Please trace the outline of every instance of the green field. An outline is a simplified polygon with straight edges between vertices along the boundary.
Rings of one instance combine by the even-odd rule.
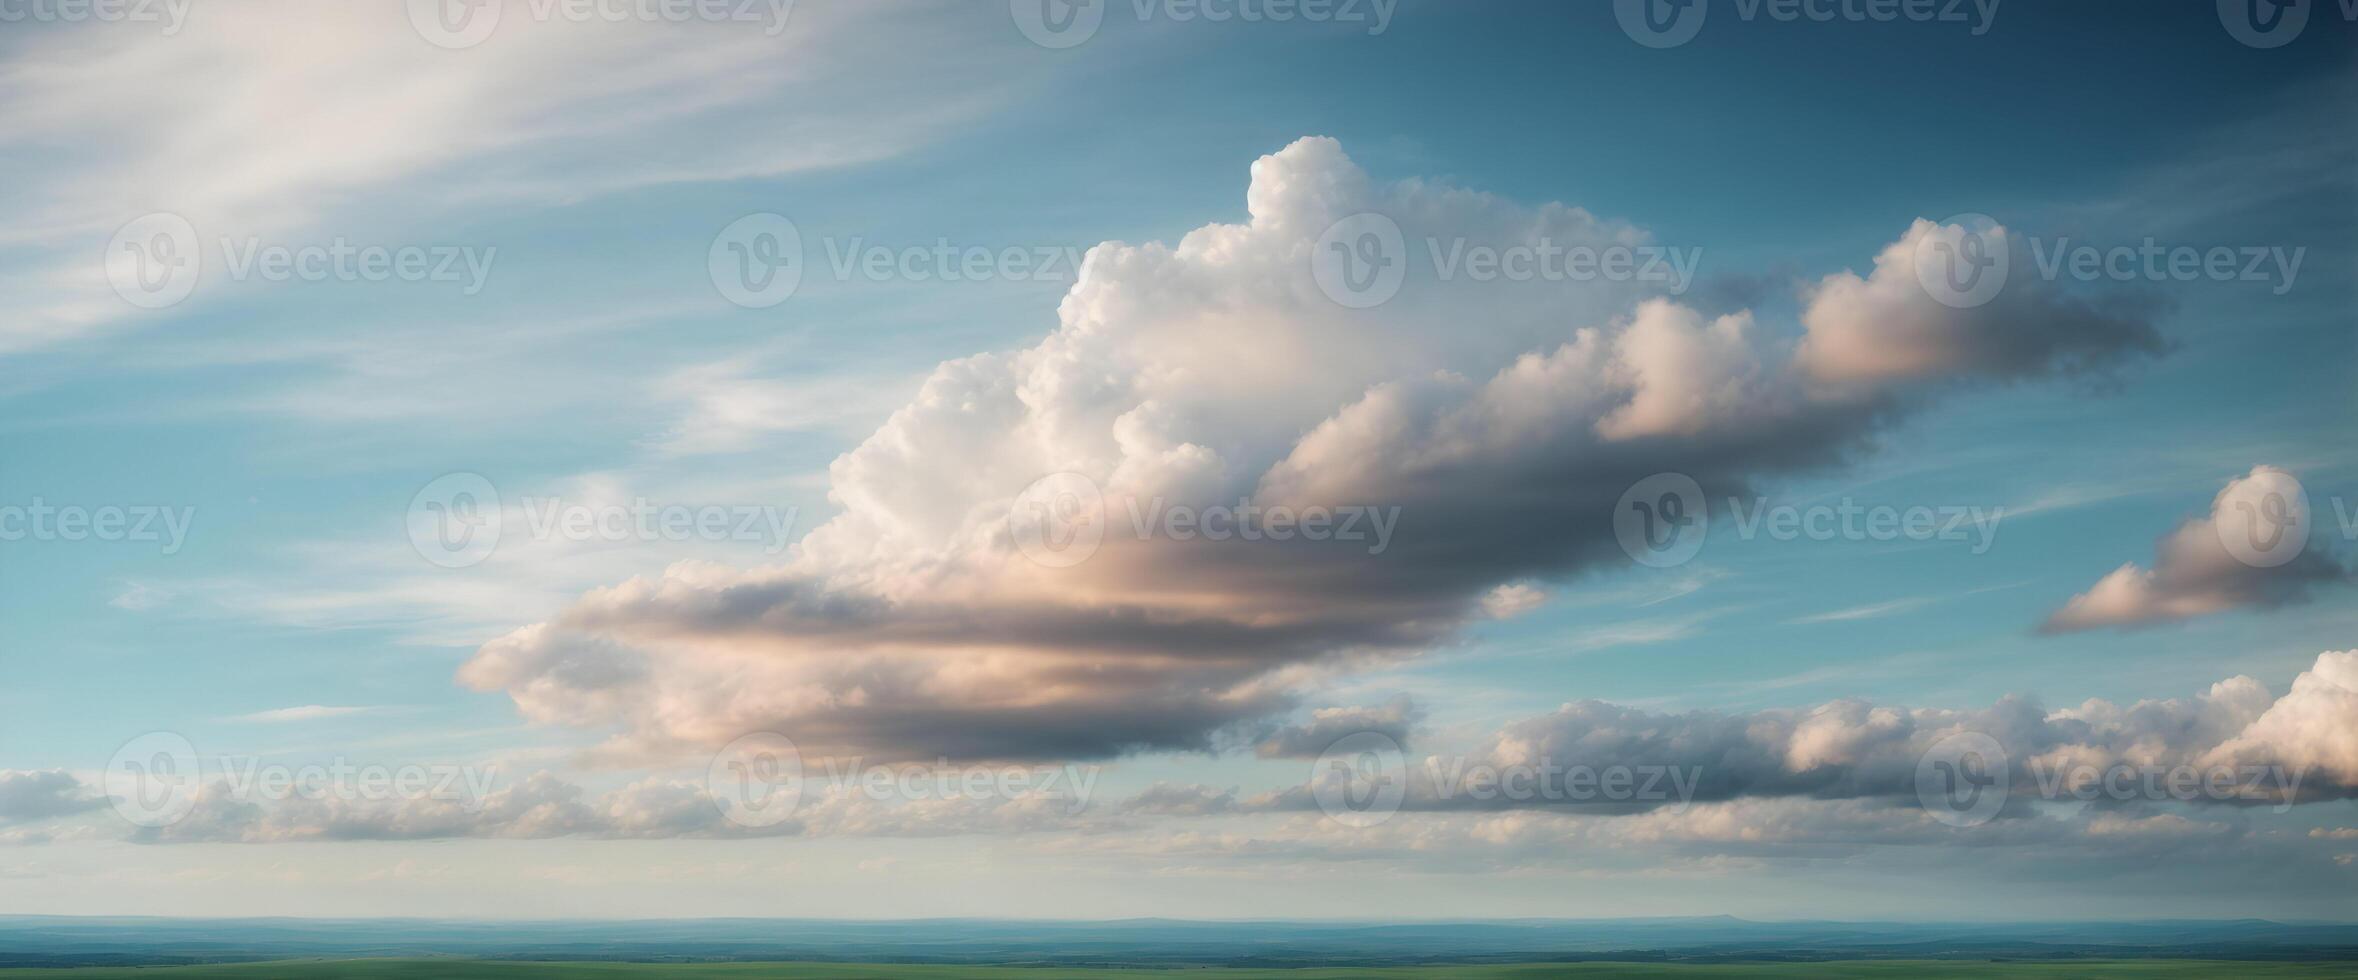
[[[313,977],[357,978],[364,980],[568,980],[577,978],[685,976],[705,980],[881,980],[886,977],[925,980],[1074,980],[1197,977],[1207,980],[1325,980],[1329,978],[1400,978],[1404,980],[1535,980],[1539,978],[1719,978],[1723,977],[1906,978],[2050,977],[2057,978],[2358,978],[2358,963],[2286,963],[2180,960],[1982,961],[1972,960],[1885,960],[1806,963],[1677,965],[1610,963],[1351,968],[1233,969],[1221,968],[1113,969],[791,963],[655,964],[605,962],[526,962],[447,959],[301,960],[207,966],[0,970],[6,980],[55,977],[64,980],[288,980]]]

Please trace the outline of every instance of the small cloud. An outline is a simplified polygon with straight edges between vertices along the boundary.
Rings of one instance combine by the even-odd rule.
[[[134,612],[148,611],[174,598],[171,593],[137,582],[127,582],[125,590],[110,601],[110,605],[116,608]]]
[[[1509,583],[1498,586],[1485,595],[1482,601],[1483,612],[1491,618],[1503,620],[1516,617],[1534,610],[1545,603],[1547,596],[1546,592],[1524,583]]]
[[[1423,714],[1407,695],[1398,695],[1382,706],[1371,707],[1357,706],[1315,709],[1309,724],[1273,727],[1262,732],[1253,748],[1260,758],[1314,758],[1326,751],[1342,738],[1365,732],[1381,734],[1402,745],[1407,743],[1413,730],[1422,720]]]
[[[226,718],[225,721],[248,723],[291,723],[379,712],[386,709],[376,706],[346,706],[305,705],[267,710]]]
[[[1878,618],[1917,608],[1927,604],[1929,600],[1922,596],[1854,607],[1806,616],[1787,621],[1794,625],[1852,621]]]
[[[2299,538],[2273,547],[2291,549],[2290,558],[2236,552],[2227,545],[2232,536],[2246,534],[2266,514],[2283,527],[2307,528],[2306,504],[2284,488],[2298,488],[2298,481],[2286,470],[2263,465],[2230,482],[2216,495],[2207,516],[2187,519],[2159,542],[2151,569],[2127,562],[2069,601],[2042,624],[2040,632],[2059,633],[2106,627],[2137,627],[2197,617],[2243,607],[2272,608],[2304,600],[2311,586],[2350,578],[2337,559],[2305,547]],[[2270,527],[2277,534],[2295,533]]]

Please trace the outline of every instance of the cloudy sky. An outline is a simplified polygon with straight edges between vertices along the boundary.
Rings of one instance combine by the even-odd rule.
[[[961,4],[153,3],[99,17],[41,6],[0,38],[0,659],[0,912],[118,914],[1406,917],[1732,914],[1759,917],[2358,916],[2358,445],[2351,441],[2358,178],[2353,26],[2330,4],[2266,31],[2209,6],[1965,4],[1879,19],[1708,3],[1699,21],[1640,4]]]

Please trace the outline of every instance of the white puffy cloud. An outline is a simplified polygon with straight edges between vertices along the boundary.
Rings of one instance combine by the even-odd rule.
[[[2251,561],[2227,548],[2225,535],[2239,534],[2268,506],[2303,509],[2306,503],[2277,496],[2275,505],[2267,499],[2279,486],[2296,485],[2290,472],[2264,464],[2229,482],[2215,497],[2207,516],[2188,519],[2159,541],[2151,569],[2130,562],[2114,570],[2050,616],[2041,627],[2045,632],[2064,632],[2106,627],[2134,627],[2190,618],[2247,606],[2270,608],[2302,600],[2314,585],[2346,579],[2349,573],[2331,555],[2305,547],[2290,559],[2274,565]],[[2306,529],[2305,512],[2296,526]]]
[[[1527,583],[1516,582],[1503,584],[1494,588],[1484,596],[1481,603],[1482,611],[1493,619],[1507,619],[1522,615],[1545,605],[1547,592]]]
[[[1706,316],[1627,283],[1481,279],[1437,273],[1427,242],[1562,248],[1645,244],[1644,233],[1557,203],[1533,208],[1434,182],[1374,183],[1329,139],[1307,138],[1253,163],[1245,223],[1204,225],[1172,244],[1103,243],[1091,250],[1050,334],[1031,349],[947,361],[873,436],[831,465],[831,499],[842,508],[781,564],[744,570],[690,562],[588,594],[547,621],[486,644],[459,675],[470,687],[507,692],[530,719],[616,730],[611,753],[649,755],[699,750],[751,731],[783,731],[816,756],[985,759],[1096,758],[1138,750],[1209,749],[1217,733],[1280,714],[1329,673],[1426,648],[1480,615],[1497,586],[1619,562],[1611,507],[1636,479],[1673,469],[1722,494],[1761,476],[1838,462],[1910,402],[1898,383],[1826,385],[1746,313]],[[1389,216],[1409,243],[1401,291],[1376,307],[1350,309],[1322,293],[1310,266],[1327,228],[1362,211]],[[1396,517],[1379,543],[1365,535],[1185,537],[1137,530],[1171,507],[1238,509],[1266,516],[1359,508]],[[1042,477],[1063,473],[1089,493],[1057,498],[1103,538],[1079,564],[1033,562],[1010,523],[1011,507]],[[2044,353],[1919,364],[1906,382],[2017,376]],[[1956,330],[2044,330],[2040,323],[1970,321]],[[1853,332],[1844,347],[1886,343],[1882,334]],[[2032,303],[2013,312],[2035,320],[2062,308]],[[2039,349],[2075,358],[2100,344]]]
[[[2242,731],[2209,753],[2207,759],[2234,764],[2279,764],[2316,770],[2324,781],[2343,788],[2358,786],[2358,650],[2323,653],[2310,670],[2297,677],[2289,691]]]

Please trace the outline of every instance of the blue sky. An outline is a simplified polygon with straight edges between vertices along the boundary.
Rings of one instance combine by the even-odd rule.
[[[2299,740],[2352,722],[2320,655],[2350,647],[2351,377],[2358,192],[2348,113],[2353,27],[2328,3],[2283,47],[2238,44],[2209,6],[1999,4],[1987,23],[1778,22],[1717,3],[1694,41],[1653,49],[1621,30],[1607,5],[1401,3],[1388,22],[1207,23],[1115,4],[1077,47],[1034,45],[1001,5],[795,5],[785,25],[538,22],[515,0],[488,41],[451,51],[383,10],[196,6],[181,24],[34,22],[5,40],[8,234],[0,240],[0,502],[187,513],[186,540],[0,540],[0,772],[73,779],[1,830],[0,912],[1407,916],[1713,914],[1998,918],[2082,912],[2349,919],[2355,813],[2333,749]],[[1521,743],[1618,760],[1604,737],[1858,702],[1905,711],[1979,711],[2017,694],[2055,711],[2200,696],[2245,675],[2281,710],[2191,747],[2126,723],[2089,738],[2137,764],[2254,759],[2318,773],[2297,807],[2024,800],[2002,820],[1944,836],[1882,790],[1870,748],[1804,789],[1790,771],[1674,814],[1418,809],[1360,828],[1286,802],[1317,756],[1273,747],[1360,726],[1433,756],[1503,761]],[[1282,451],[1386,384],[1415,412],[1495,373],[1590,329],[1717,337],[1641,305],[1663,297],[1700,323],[1750,310],[1741,368],[1722,347],[1631,350],[1565,399],[1637,378],[1702,378],[1666,420],[1589,420],[1631,456],[1569,454],[1543,433],[1503,441],[1498,468],[1384,483],[1386,467],[1447,452],[1335,427],[1320,453]],[[1051,575],[1005,559],[1008,498],[1056,469],[1209,505],[1245,492],[1401,508],[1404,557],[1239,559],[1158,539]],[[1692,287],[1445,282],[1353,318],[1268,298],[1317,234],[1285,223],[1341,201],[1394,215],[1413,233],[1512,244],[1542,232],[1695,251]],[[1055,823],[999,804],[952,812],[814,813],[801,832],[773,837],[656,807],[649,790],[704,786],[714,752],[751,731],[783,732],[812,772],[832,760],[1103,768],[1087,811]],[[436,823],[382,800],[256,819],[209,796],[167,827],[130,828],[105,801],[121,746],[150,731],[183,736],[201,756],[493,770],[502,788],[543,773],[575,791],[521,817]],[[2312,507],[2308,557],[2274,571],[2180,561],[2148,594],[2104,600],[2086,629],[2039,628],[2125,563],[2171,565],[2156,545],[2260,467],[2298,478]],[[2016,247],[2006,298],[1977,310],[1875,307],[1886,248],[1921,248],[1963,213],[1992,216]],[[1701,476],[1716,513],[1702,553],[1670,569],[1628,562],[1586,500],[1610,504],[1648,459]],[[1784,540],[1736,534],[1725,501],[1927,509],[1994,514],[1988,540]],[[236,277],[240,242],[295,249],[338,241],[482,259],[482,282]],[[2035,276],[2048,249],[2299,250],[2298,275],[2223,282]],[[830,254],[943,244],[992,254],[1139,245],[1051,275],[959,283],[834,274]],[[187,300],[143,310],[108,289],[110,235],[155,211],[186,217],[207,263]],[[792,533],[578,540],[519,528],[530,500],[716,509]],[[801,286],[775,306],[738,307],[714,288],[715,234],[761,212],[789,218],[805,248]],[[445,569],[412,542],[420,490],[449,473],[481,475],[511,510],[489,560]],[[1905,375],[1838,375],[1837,329],[1918,320],[1942,346]],[[1038,349],[1080,367],[989,383],[974,361],[920,393],[937,364]],[[1226,601],[1237,652],[1152,625]],[[1914,715],[1892,751],[1911,760],[1959,719]],[[778,601],[759,622],[683,624],[753,595]],[[1614,727],[1559,710],[1590,698],[1651,716]],[[1091,422],[1132,373],[1164,394]],[[936,613],[966,636],[918,641],[899,629]],[[1366,886],[1405,871],[1430,888],[1370,900]],[[1090,613],[1141,616],[1132,634],[1098,639]],[[2198,847],[2226,862],[2116,866]],[[1828,297],[1844,272],[1863,277],[1855,308]],[[1901,907],[1929,874],[1956,894]],[[1120,442],[1120,464],[1062,447]],[[2082,337],[2087,309],[2129,327]],[[1231,466],[1206,478],[1182,440]],[[2305,672],[2325,694],[2286,705]]]

